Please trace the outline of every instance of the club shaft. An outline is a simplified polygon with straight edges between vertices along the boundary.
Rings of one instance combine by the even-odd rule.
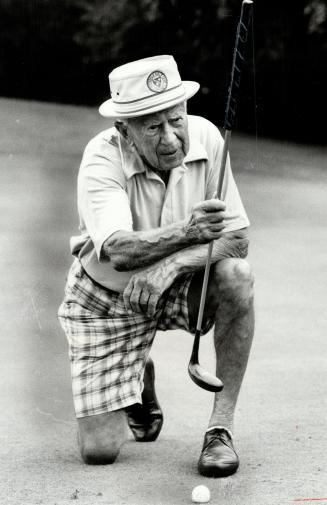
[[[252,0],[243,0],[239,22],[237,28],[233,57],[230,82],[225,113],[224,126],[225,132],[223,150],[218,181],[217,192],[217,198],[221,200],[226,165],[231,133],[234,124],[242,70],[245,58],[244,57],[249,28],[252,16],[253,4]],[[196,330],[201,332],[205,303],[208,285],[213,247],[213,241],[208,245],[208,250],[202,288]]]
[[[252,12],[253,4],[252,0],[243,0],[241,14],[237,30],[233,58],[231,77],[225,113],[224,127],[225,131],[223,149],[217,186],[217,198],[221,200],[223,191],[223,185],[232,127],[233,127],[235,120],[237,100],[240,84],[241,73],[244,61],[245,47],[248,36],[248,30],[252,16]],[[202,388],[209,391],[218,392],[222,390],[223,384],[219,379],[205,372],[199,364],[199,347],[205,303],[207,292],[214,241],[208,245],[208,250],[200,301],[196,330],[191,357],[188,368],[190,376],[195,383]]]
[[[201,332],[204,309],[208,284],[211,262],[214,241],[209,243],[203,281],[200,302],[198,314],[197,324],[196,328],[197,332]],[[231,134],[231,130],[226,130],[225,132],[223,150],[221,161],[220,170],[218,181],[217,190],[217,198],[221,200],[223,186],[224,176],[227,160],[229,145]]]

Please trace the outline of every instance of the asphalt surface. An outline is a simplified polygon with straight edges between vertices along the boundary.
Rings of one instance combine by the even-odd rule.
[[[149,444],[126,443],[116,464],[112,466],[89,467],[82,463],[77,450],[66,341],[56,319],[56,311],[61,299],[67,271],[71,262],[67,238],[77,230],[76,197],[76,176],[83,147],[92,135],[106,126],[93,108],[67,107],[1,99],[0,106],[2,119],[0,129],[0,276],[1,352],[0,437],[0,503],[14,505],[67,505],[75,502],[82,504],[175,505],[189,504],[193,486],[204,484],[210,488],[212,505],[275,505],[295,503],[327,503],[327,413],[326,384],[327,362],[326,316],[327,170],[327,149],[309,147],[234,135],[231,148],[235,176],[252,224],[250,260],[256,275],[256,327],[255,340],[236,415],[235,438],[241,461],[240,471],[232,477],[216,480],[204,478],[197,474],[196,466],[212,402],[211,394],[196,387],[188,378],[187,367],[192,341],[190,335],[180,331],[158,333],[153,350],[157,374],[157,392],[166,417],[159,440]],[[211,337],[206,337],[201,344],[201,363],[213,371]]]

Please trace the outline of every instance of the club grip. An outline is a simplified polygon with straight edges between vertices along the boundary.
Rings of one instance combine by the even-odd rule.
[[[237,29],[236,36],[233,59],[230,83],[225,114],[224,126],[225,130],[232,130],[234,124],[236,112],[242,69],[243,68],[246,43],[248,38],[248,33],[253,11],[253,2],[250,0],[243,0],[240,18]]]

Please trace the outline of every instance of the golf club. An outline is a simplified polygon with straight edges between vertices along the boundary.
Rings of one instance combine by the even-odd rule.
[[[220,168],[217,191],[217,198],[221,200],[224,176],[231,133],[235,119],[236,109],[242,69],[244,62],[244,56],[246,43],[248,36],[248,31],[252,16],[253,4],[252,0],[243,0],[242,5],[240,19],[237,28],[235,45],[234,49],[230,83],[225,113],[224,128],[225,132],[223,150]],[[213,241],[208,245],[208,250],[201,295],[197,323],[191,356],[188,367],[188,371],[191,378],[197,385],[206,390],[213,392],[220,392],[223,388],[223,383],[219,378],[205,370],[199,363],[199,346],[205,302],[207,291],[213,246]]]

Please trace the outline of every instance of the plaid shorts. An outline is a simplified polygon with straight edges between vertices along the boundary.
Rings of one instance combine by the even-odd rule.
[[[135,403],[142,403],[141,396],[143,385],[144,366],[157,330],[183,329],[194,332],[189,326],[187,296],[193,274],[183,275],[165,292],[159,302],[159,309],[154,319],[138,313],[128,314],[125,308],[122,294],[107,289],[93,282],[86,274],[79,261],[75,260],[69,272],[63,301],[59,308],[58,317],[68,339],[75,413],[77,418],[95,415],[124,408]],[[204,321],[203,332],[207,332],[213,325],[213,320]]]

